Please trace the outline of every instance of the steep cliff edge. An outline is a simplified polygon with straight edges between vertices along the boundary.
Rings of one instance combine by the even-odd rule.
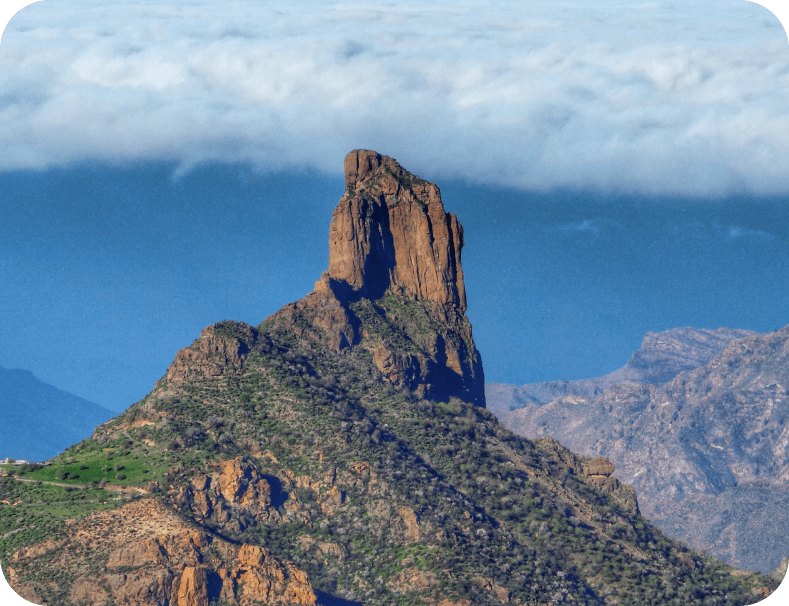
[[[346,192],[332,215],[329,243],[330,249],[328,278],[346,282],[355,291],[369,299],[378,300],[388,291],[398,292],[412,299],[421,299],[466,311],[466,298],[461,265],[461,249],[463,245],[463,231],[455,216],[445,212],[438,187],[406,171],[393,159],[368,150],[353,150],[345,159]]]
[[[455,397],[474,405],[485,406],[484,379],[481,357],[473,341],[471,325],[465,313],[467,307],[461,260],[463,229],[453,214],[445,212],[438,187],[406,171],[393,159],[368,150],[353,150],[345,159],[346,191],[333,213],[329,237],[329,268],[315,284],[315,290],[302,300],[287,306],[266,321],[293,323],[298,319],[310,326],[313,338],[326,341],[334,350],[359,347],[370,353],[376,366],[386,381],[424,397],[441,400]]]

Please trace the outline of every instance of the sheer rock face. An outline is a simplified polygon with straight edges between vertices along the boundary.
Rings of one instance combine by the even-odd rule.
[[[346,190],[333,214],[329,238],[329,268],[316,283],[314,292],[276,314],[296,324],[297,316],[321,330],[333,350],[359,346],[369,351],[383,379],[399,387],[410,390],[422,397],[440,400],[454,397],[485,407],[484,380],[481,359],[473,340],[470,323],[465,315],[467,306],[461,263],[463,231],[455,216],[445,212],[438,187],[409,173],[393,159],[368,150],[354,150],[345,159]],[[395,343],[392,333],[400,333]]]
[[[378,299],[390,288],[400,289],[412,297],[457,307],[463,312],[467,309],[460,255],[463,244],[463,231],[455,216],[445,212],[438,187],[407,172],[393,159],[368,150],[353,150],[345,159],[346,192],[334,212],[330,228],[329,277],[346,282],[354,290],[371,299]]]

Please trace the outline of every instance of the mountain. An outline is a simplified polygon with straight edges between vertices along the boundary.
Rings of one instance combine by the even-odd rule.
[[[789,546],[789,452],[786,447],[789,436],[789,327],[767,334],[756,334],[732,340],[718,355],[698,369],[681,372],[668,383],[653,385],[620,383],[593,397],[560,397],[541,405],[531,404],[506,416],[507,425],[521,436],[552,436],[568,447],[587,456],[607,456],[617,467],[617,478],[636,487],[644,514],[664,531],[737,566],[767,572],[778,567]]]
[[[777,586],[775,579],[731,568],[666,537],[640,516],[634,490],[614,479],[611,461],[577,456],[550,439],[531,441],[512,434],[485,408],[483,368],[467,317],[461,258],[463,232],[455,217],[445,212],[438,188],[406,171],[394,159],[358,149],[345,158],[346,188],[331,221],[329,267],[306,297],[279,310],[255,327],[232,321],[213,324],[180,353],[149,395],[57,458],[52,466],[0,481],[0,559],[16,591],[52,605],[84,604],[205,606],[209,604],[402,605],[467,606],[546,604],[750,604]],[[110,489],[137,496],[113,501]]]
[[[559,381],[543,382],[519,386],[497,383],[487,383],[485,388],[488,407],[502,422],[510,412],[531,404],[541,405],[561,397],[574,396],[586,398],[601,395],[605,390],[621,383],[655,384],[669,382],[681,372],[695,369],[707,363],[723,350],[731,340],[755,334],[751,331],[722,328],[712,330],[684,327],[656,333],[648,332],[642,341],[640,349],[635,352],[625,366],[603,377],[570,381]]]
[[[0,367],[0,414],[2,418],[0,425],[0,459],[11,458],[32,461],[44,461],[55,456],[66,448],[91,435],[96,426],[113,417],[115,413],[101,406],[42,382],[28,370],[11,370]]]

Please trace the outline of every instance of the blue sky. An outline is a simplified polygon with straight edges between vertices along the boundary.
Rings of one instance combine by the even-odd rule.
[[[770,330],[789,324],[789,204],[789,44],[777,19],[763,7],[741,0],[686,2],[403,2],[112,2],[49,0],[26,7],[10,21],[0,46],[0,365],[33,370],[44,381],[119,411],[145,395],[173,358],[208,323],[230,318],[256,324],[282,305],[305,295],[327,265],[328,219],[342,191],[342,158],[353,148],[371,148],[396,158],[409,170],[440,185],[447,209],[458,214],[467,234],[464,261],[471,317],[489,380],[514,383],[599,376],[623,365],[646,332],[688,325]]]

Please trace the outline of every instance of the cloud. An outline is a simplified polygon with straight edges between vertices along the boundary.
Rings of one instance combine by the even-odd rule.
[[[557,233],[569,235],[587,235],[595,238],[607,233],[618,232],[622,231],[624,228],[621,224],[615,221],[602,218],[604,219],[590,219],[554,226],[548,226],[543,229],[550,233]]]
[[[674,224],[669,227],[669,232],[677,236],[690,240],[742,241],[760,241],[764,243],[777,240],[778,236],[763,230],[732,224],[725,225],[718,222],[707,223],[699,221],[692,221],[684,224]]]
[[[0,50],[0,143],[3,147],[0,171],[91,161],[165,160],[179,162],[183,171],[207,161],[248,162],[264,170],[306,166],[335,173],[345,152],[358,147],[375,148],[431,179],[462,177],[472,181],[540,190],[559,188],[711,196],[733,193],[784,193],[789,191],[789,48],[778,20],[762,7],[739,0],[703,0],[682,6],[666,2],[626,3],[621,0],[593,3],[564,0],[548,3],[457,1],[379,3],[257,2],[125,2],[50,0],[26,8],[9,22]]]

